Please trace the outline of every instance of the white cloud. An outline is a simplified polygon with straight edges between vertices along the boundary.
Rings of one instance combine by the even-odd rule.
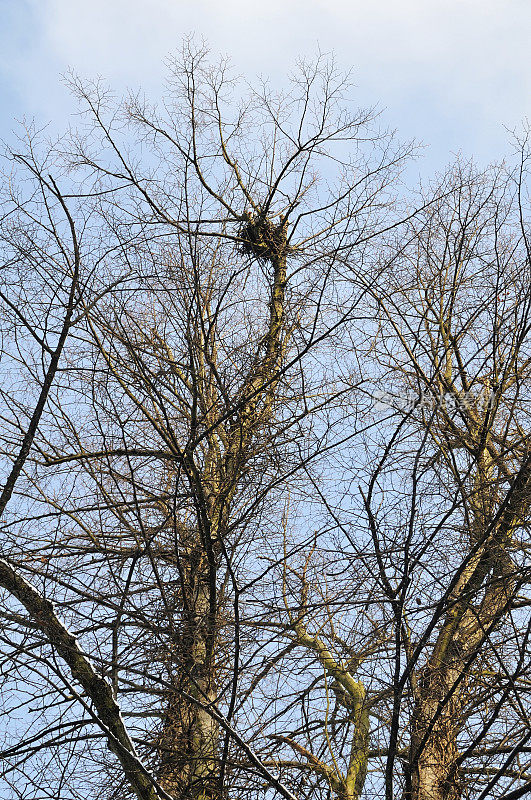
[[[281,75],[290,67],[297,53],[311,54],[319,46],[324,50],[334,50],[343,65],[352,66],[362,102],[380,102],[389,108],[389,115],[409,135],[415,131],[425,140],[443,139],[446,147],[478,145],[500,136],[502,122],[513,126],[526,115],[531,86],[531,66],[527,51],[531,26],[531,4],[524,0],[382,0],[378,2],[337,0],[270,0],[257,5],[239,0],[195,0],[30,0],[22,5],[26,13],[39,21],[38,48],[32,53],[19,53],[16,78],[30,105],[51,97],[60,72],[70,65],[86,75],[102,74],[116,84],[141,83],[150,91],[156,91],[164,75],[162,60],[168,52],[178,47],[182,36],[194,31],[208,40],[215,51],[230,52],[239,71]]]

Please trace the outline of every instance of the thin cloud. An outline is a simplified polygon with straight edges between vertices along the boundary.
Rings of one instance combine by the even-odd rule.
[[[502,124],[515,125],[530,111],[526,105],[531,94],[531,67],[528,56],[528,43],[531,30],[531,5],[525,0],[429,0],[381,0],[377,3],[316,0],[271,0],[266,4],[252,5],[240,0],[191,2],[170,0],[43,0],[21,2],[17,13],[30,19],[35,29],[35,45],[18,52],[13,45],[5,56],[14,64],[10,74],[29,106],[43,105],[43,96],[52,101],[60,73],[70,66],[87,75],[101,74],[118,86],[141,83],[149,92],[156,92],[164,77],[163,57],[178,47],[182,36],[194,31],[206,38],[215,52],[230,53],[240,72],[261,72],[278,79],[291,67],[297,54],[311,55],[317,49],[334,50],[341,64],[352,68],[362,104],[379,102],[389,108],[389,115],[408,136],[415,132],[424,140],[451,146],[495,147],[502,137]]]

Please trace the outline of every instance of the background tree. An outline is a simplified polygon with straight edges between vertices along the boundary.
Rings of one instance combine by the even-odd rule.
[[[517,797],[529,792],[527,688],[529,620],[525,588],[529,581],[528,533],[529,475],[529,249],[522,206],[525,157],[512,174],[499,167],[482,172],[459,163],[436,190],[441,198],[411,222],[411,246],[401,252],[374,296],[381,325],[377,351],[390,410],[394,406],[400,419],[392,441],[383,453],[363,498],[381,585],[392,621],[394,646],[386,771],[386,797],[392,797],[397,760],[403,764],[403,794],[409,798]]]

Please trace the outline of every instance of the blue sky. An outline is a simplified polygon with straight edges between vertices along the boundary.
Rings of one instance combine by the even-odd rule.
[[[356,100],[362,105],[377,105],[384,109],[384,118],[405,140],[414,137],[427,145],[423,170],[443,166],[457,150],[477,157],[480,162],[496,159],[508,151],[509,136],[504,128],[519,128],[526,116],[531,116],[530,0],[358,0],[266,0],[254,3],[244,0],[87,0],[0,0],[0,137],[9,139],[14,118],[35,118],[41,123],[49,121],[60,131],[66,125],[73,106],[60,77],[70,66],[85,76],[103,75],[115,88],[142,86],[150,96],[159,96],[164,76],[164,57],[179,45],[182,36],[194,32],[207,40],[214,52],[230,54],[240,74],[266,74],[280,83],[298,55],[310,55],[318,50],[334,51],[340,64],[353,70]]]

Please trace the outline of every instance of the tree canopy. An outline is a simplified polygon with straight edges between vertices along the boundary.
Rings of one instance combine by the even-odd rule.
[[[55,144],[30,127],[4,161],[0,271],[2,511],[0,555],[2,721],[0,798],[122,800],[304,799],[515,800],[531,791],[529,532],[531,457],[529,428],[531,265],[528,234],[527,139],[518,140],[514,163],[481,168],[458,160],[427,186],[406,190],[402,174],[416,150],[380,127],[377,113],[352,107],[349,83],[327,59],[300,63],[287,88],[275,92],[266,82],[243,90],[225,60],[213,64],[205,50],[187,42],[171,66],[166,100],[156,108],[138,94],[117,99],[100,83],[71,82],[84,117]]]

